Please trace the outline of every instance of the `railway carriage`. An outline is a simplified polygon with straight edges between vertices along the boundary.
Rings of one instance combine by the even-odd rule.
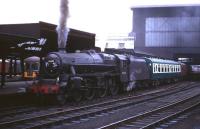
[[[183,63],[181,63],[181,75],[183,78],[184,80],[186,78],[189,73],[189,66],[187,64]]]
[[[200,76],[200,65],[190,65],[189,68],[190,66],[190,71],[189,78],[193,80],[199,80]]]
[[[157,83],[161,83],[158,81],[168,81],[166,82],[177,81],[179,78],[180,80],[181,74],[181,63],[171,60],[158,59],[154,58],[145,58],[146,62],[150,72],[150,80],[152,80],[155,84],[155,82]]]
[[[29,57],[25,59],[24,60],[24,71],[23,75],[24,79],[32,79],[36,78],[39,73],[40,63],[40,58],[36,56],[31,56],[33,57]]]
[[[16,60],[16,67],[15,64],[15,63],[13,60],[12,65],[12,69],[9,68],[11,67],[10,60],[5,60],[5,74],[9,75],[10,74],[20,75],[21,73],[21,68],[20,61],[18,60]],[[2,60],[0,60],[0,73],[2,73]],[[15,66],[16,68],[14,71],[14,68]]]
[[[191,69],[191,74],[193,74],[196,75],[194,74],[199,75],[200,73],[200,65],[190,65]]]

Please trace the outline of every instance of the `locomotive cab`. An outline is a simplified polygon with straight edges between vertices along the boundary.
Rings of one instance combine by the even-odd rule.
[[[128,70],[129,66],[128,68],[129,64],[129,61],[127,57],[128,56],[116,54],[114,55],[116,56],[118,61],[117,62],[120,74],[120,80],[123,84],[124,83],[129,81],[129,74]]]

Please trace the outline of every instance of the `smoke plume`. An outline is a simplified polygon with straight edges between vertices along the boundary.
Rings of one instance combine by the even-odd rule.
[[[58,47],[60,51],[65,51],[65,49],[67,41],[68,34],[69,30],[67,26],[67,20],[69,12],[68,5],[68,0],[61,0],[60,7],[60,15],[59,24],[56,29],[57,30],[58,38]]]

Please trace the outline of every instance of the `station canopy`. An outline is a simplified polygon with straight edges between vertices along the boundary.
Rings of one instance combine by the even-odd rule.
[[[38,57],[46,56],[47,53],[54,51],[58,51],[57,39],[57,35],[56,30],[57,25],[52,24],[43,22],[38,22],[40,23],[36,23],[14,24],[4,24],[0,25],[0,50],[5,50],[0,54],[1,56],[14,55],[18,55],[23,58],[25,58],[28,56],[40,56]],[[70,28],[69,34],[68,35],[68,39],[66,47],[66,51],[69,52],[74,52],[77,50],[84,50],[91,49],[95,47],[95,34],[77,30]]]
[[[40,55],[42,48],[45,43],[44,40],[42,43],[42,41],[35,38],[20,35],[16,35],[4,33],[0,33],[0,55],[1,59],[3,57],[27,57],[35,55],[37,56]]]

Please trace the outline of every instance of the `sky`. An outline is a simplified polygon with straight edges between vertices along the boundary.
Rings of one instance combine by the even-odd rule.
[[[70,16],[69,16],[67,25],[71,28],[78,29],[84,31],[105,35],[111,33],[127,33],[131,32],[132,26],[132,14],[131,7],[135,6],[148,5],[159,5],[182,4],[200,4],[200,0],[69,0],[69,12]],[[59,8],[60,0],[0,0],[0,24],[28,23],[34,23],[40,21],[48,22],[49,23],[58,24],[59,18]]]

